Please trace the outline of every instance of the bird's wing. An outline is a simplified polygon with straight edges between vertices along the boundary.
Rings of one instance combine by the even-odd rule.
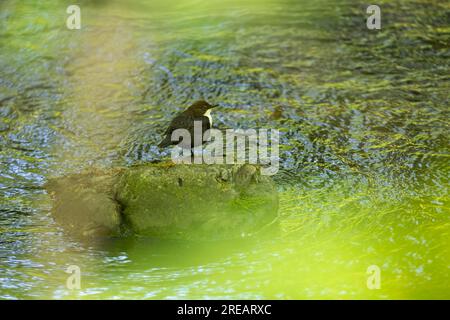
[[[194,121],[201,121],[202,123],[202,131],[209,129],[210,129],[210,121],[208,117],[204,116],[200,118],[196,118],[184,114],[180,114],[173,119],[165,133],[167,135],[172,134],[173,131],[177,129],[185,129],[191,132],[193,132],[194,128]]]
[[[183,114],[179,114],[173,119],[169,125],[169,126],[166,131],[165,134],[171,134],[174,130],[179,129],[189,129],[194,126],[194,121],[193,117]]]

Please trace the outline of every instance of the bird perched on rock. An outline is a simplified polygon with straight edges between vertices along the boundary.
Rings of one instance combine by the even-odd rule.
[[[173,132],[178,129],[185,129],[191,134],[191,141],[182,141],[179,146],[186,149],[196,147],[204,143],[203,136],[205,132],[211,128],[212,124],[212,119],[210,113],[212,108],[217,107],[216,105],[212,105],[203,100],[201,100],[194,103],[183,112],[179,114],[172,120],[164,134],[165,136],[158,146],[158,147],[163,148],[171,145],[175,145],[179,144],[179,141],[172,141],[171,137]],[[198,132],[194,132],[194,122],[201,124],[201,130]],[[199,137],[194,137],[196,133]]]

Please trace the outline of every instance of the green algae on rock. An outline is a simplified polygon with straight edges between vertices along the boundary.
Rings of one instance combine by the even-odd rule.
[[[124,219],[135,233],[164,238],[181,238],[204,239],[237,237],[254,232],[266,225],[276,218],[278,207],[278,200],[275,187],[269,178],[258,174],[256,167],[249,165],[188,165],[160,166],[148,165],[131,168],[122,175],[118,184],[116,197],[122,208]]]

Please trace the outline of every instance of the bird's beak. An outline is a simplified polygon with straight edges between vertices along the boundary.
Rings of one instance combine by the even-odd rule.
[[[219,105],[212,105],[211,104],[210,109],[213,108],[219,107]]]

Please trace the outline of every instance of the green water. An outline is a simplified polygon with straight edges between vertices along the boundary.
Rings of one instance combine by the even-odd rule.
[[[378,1],[382,11],[382,30],[367,30],[365,21],[367,4],[361,1],[276,1],[171,0],[161,1],[81,1],[82,30],[66,29],[67,2],[9,1],[0,2],[0,299],[108,298],[169,299],[186,298],[228,298],[315,299],[450,298],[449,131],[449,4],[444,1]],[[199,97],[222,105],[214,114],[214,126],[238,128],[273,128],[281,130],[281,169],[275,177],[280,193],[280,234],[236,241],[192,243],[135,238],[83,244],[67,236],[49,215],[52,203],[43,186],[47,178],[80,171],[88,166],[111,167],[155,160],[165,156],[155,146],[169,118]],[[74,264],[81,268],[81,290],[67,290],[65,268]],[[374,264],[381,270],[381,289],[372,290],[367,287],[367,268]],[[277,121],[269,116],[277,106],[282,106],[283,114]]]

